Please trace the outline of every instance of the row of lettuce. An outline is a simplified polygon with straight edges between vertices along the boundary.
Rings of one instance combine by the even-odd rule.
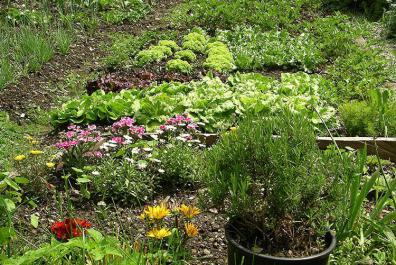
[[[249,113],[271,116],[277,113],[280,109],[285,107],[294,112],[298,112],[307,116],[316,127],[319,132],[325,133],[325,126],[340,132],[344,124],[349,135],[396,135],[396,125],[395,121],[396,107],[395,95],[389,90],[369,90],[367,101],[354,101],[342,104],[337,110],[334,99],[338,92],[335,86],[331,82],[319,75],[310,75],[301,72],[292,74],[286,73],[282,74],[279,81],[259,74],[237,74],[229,77],[226,82],[222,82],[219,78],[207,76],[202,81],[193,81],[189,83],[165,83],[143,90],[125,90],[118,93],[98,91],[93,94],[69,101],[52,114],[52,123],[56,128],[72,124],[108,123],[126,116],[134,117],[138,124],[147,126],[148,130],[152,131],[162,123],[166,117],[182,113],[189,113],[194,119],[203,124],[206,132],[217,132],[225,130],[235,125],[239,118]]]

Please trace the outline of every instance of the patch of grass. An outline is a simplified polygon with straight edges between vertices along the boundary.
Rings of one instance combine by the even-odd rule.
[[[72,44],[74,36],[73,37],[73,33],[68,30],[62,29],[64,28],[59,28],[58,30],[54,32],[53,37],[55,45],[61,54],[65,55],[69,53],[71,44]]]

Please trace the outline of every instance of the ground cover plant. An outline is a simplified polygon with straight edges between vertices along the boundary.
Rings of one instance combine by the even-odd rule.
[[[396,75],[393,33],[394,6],[386,1],[350,1],[320,0],[275,1],[247,0],[221,1],[203,0],[181,1],[176,0],[18,1],[0,2],[0,81],[0,264],[167,264],[218,265],[234,263],[227,256],[227,237],[254,253],[293,258],[317,254],[328,247],[328,232],[335,233],[337,244],[329,259],[329,264],[396,264],[396,170],[391,141],[396,135]],[[390,143],[386,153],[379,141],[357,149],[339,145],[335,137],[369,137]],[[328,136],[333,142],[327,146],[317,145],[317,136]]]

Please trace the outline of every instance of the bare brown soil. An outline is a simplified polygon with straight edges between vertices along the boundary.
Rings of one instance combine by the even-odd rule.
[[[27,114],[30,109],[40,108],[46,110],[58,105],[57,98],[68,95],[69,91],[63,91],[57,88],[56,84],[64,79],[70,73],[89,73],[99,68],[99,60],[104,56],[104,52],[101,48],[102,44],[111,42],[108,35],[113,32],[121,32],[135,34],[147,29],[161,29],[168,28],[167,23],[162,19],[169,11],[169,10],[182,0],[156,0],[154,4],[153,11],[141,21],[133,24],[113,25],[101,25],[92,37],[84,34],[77,36],[77,42],[72,46],[69,54],[65,56],[57,53],[52,60],[42,66],[39,71],[20,78],[16,84],[12,84],[0,91],[0,110],[8,112],[13,119],[18,120],[30,119]]]

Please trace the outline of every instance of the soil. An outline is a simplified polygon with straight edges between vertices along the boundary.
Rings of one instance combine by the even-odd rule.
[[[87,219],[93,224],[93,228],[109,235],[125,235],[138,239],[144,239],[146,231],[145,224],[137,218],[142,212],[145,206],[137,207],[121,207],[116,204],[104,206],[99,206],[86,200],[80,203],[74,202],[76,208],[74,211],[76,217]],[[192,250],[192,260],[187,261],[192,265],[222,265],[227,263],[226,260],[227,246],[225,238],[224,226],[227,220],[225,216],[218,213],[217,209],[213,208],[204,211],[196,217],[194,222],[199,229],[199,236],[196,237],[189,241],[187,248]],[[16,229],[20,234],[19,238],[24,238],[23,244],[28,244],[33,247],[36,247],[42,243],[48,242],[51,233],[49,227],[56,221],[61,221],[62,219],[55,197],[51,201],[43,202],[35,209],[26,205],[19,207],[14,217],[16,225]],[[177,205],[182,203],[198,205],[198,195],[200,191],[181,191],[169,196],[160,196],[146,205],[156,205],[161,202],[165,201],[170,205]],[[29,224],[31,214],[37,214],[39,217],[39,228],[33,229]],[[64,211],[67,205],[64,205]]]
[[[93,36],[87,36],[80,33],[77,37],[77,42],[72,45],[70,52],[66,57],[60,54],[55,54],[52,60],[42,66],[39,71],[20,78],[16,84],[11,84],[0,91],[0,110],[7,111],[14,120],[20,121],[29,120],[28,113],[30,109],[40,108],[46,110],[50,109],[58,105],[57,99],[68,95],[68,91],[57,89],[57,83],[65,79],[69,73],[87,73],[95,71],[99,68],[99,59],[104,56],[104,52],[101,48],[102,44],[111,42],[108,35],[113,32],[121,32],[137,34],[143,30],[150,29],[164,29],[169,27],[162,18],[169,12],[170,8],[182,1],[180,0],[156,0],[154,4],[153,11],[145,17],[142,21],[133,24],[113,25],[101,25]]]

